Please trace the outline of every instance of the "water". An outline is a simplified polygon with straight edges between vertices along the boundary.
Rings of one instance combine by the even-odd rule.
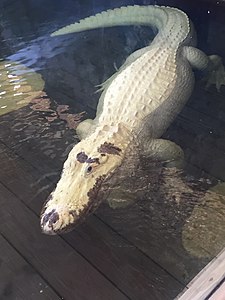
[[[103,82],[115,72],[115,68],[120,66],[129,54],[135,50],[146,45],[152,38],[154,33],[151,29],[138,27],[103,29],[55,38],[50,38],[49,34],[58,28],[71,23],[85,16],[99,12],[105,9],[128,4],[149,4],[149,1],[119,1],[115,4],[111,1],[68,1],[66,6],[63,1],[27,1],[1,1],[0,26],[1,37],[0,64],[0,139],[43,174],[37,184],[37,194],[49,189],[50,183],[46,185],[45,178],[57,182],[63,162],[78,139],[73,132],[80,120],[89,117],[94,117],[99,95],[96,91],[96,86]],[[186,165],[184,174],[180,174],[176,169],[166,170],[161,165],[153,166],[146,163],[129,178],[129,169],[121,173],[120,182],[131,195],[136,190],[135,198],[139,200],[128,208],[110,209],[104,203],[97,212],[97,217],[159,264],[163,265],[169,272],[187,282],[209,261],[225,247],[225,187],[217,183],[225,181],[225,100],[225,87],[219,94],[213,86],[206,92],[204,88],[204,83],[198,80],[192,98],[163,137],[174,141],[182,147],[185,153]],[[199,39],[199,47],[208,54],[215,53],[221,55],[225,61],[225,52],[223,24],[223,15],[225,8],[204,2],[204,6],[189,1],[168,3],[164,0],[163,4],[179,7],[185,10],[195,23]],[[180,265],[176,270],[174,264]]]

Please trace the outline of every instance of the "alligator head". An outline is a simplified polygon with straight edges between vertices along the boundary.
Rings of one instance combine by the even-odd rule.
[[[124,157],[124,152],[127,147],[127,136],[123,130],[117,126],[115,127],[104,126],[104,127],[96,131],[91,135],[74,146],[69,154],[62,171],[61,178],[58,183],[55,190],[49,196],[42,210],[41,217],[41,227],[43,232],[47,234],[55,234],[70,231],[75,226],[80,223],[99,206],[103,199],[99,196],[99,192],[103,183],[112,176],[114,172],[121,164]]]

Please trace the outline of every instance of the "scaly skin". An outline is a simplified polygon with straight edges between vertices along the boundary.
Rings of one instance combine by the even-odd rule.
[[[101,183],[109,178],[124,161],[127,149],[133,145],[138,145],[141,153],[159,159],[176,160],[182,156],[180,148],[170,141],[160,140],[161,136],[165,131],[185,104],[191,94],[194,83],[194,77],[192,67],[202,70],[215,71],[219,70],[222,74],[222,81],[216,83],[218,88],[225,82],[224,70],[218,56],[208,57],[201,51],[193,47],[195,43],[195,37],[194,30],[186,14],[175,8],[151,6],[130,6],[102,13],[61,29],[52,35],[56,35],[82,31],[100,27],[137,24],[157,27],[158,33],[150,45],[131,54],[119,71],[102,85],[103,92],[100,98],[95,119],[82,122],[77,128],[77,132],[82,140],[71,151],[65,164],[60,180],[44,206],[41,217],[41,226],[44,233],[53,234],[66,231],[82,221],[89,214],[94,211],[101,201],[98,197],[98,192],[101,187]],[[213,82],[212,78],[208,79]]]

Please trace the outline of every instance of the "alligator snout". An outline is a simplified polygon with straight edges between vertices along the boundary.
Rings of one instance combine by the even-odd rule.
[[[53,209],[49,212],[44,212],[41,218],[41,226],[43,233],[50,234],[56,234],[55,228],[57,223],[58,222],[60,218],[58,212],[54,209]]]
[[[53,210],[48,213],[47,213],[42,216],[41,223],[42,228],[45,232],[46,228],[49,232],[49,230],[53,230],[54,226],[54,225],[59,219],[59,215],[54,208]]]
[[[70,212],[64,207],[57,207],[53,208],[51,207],[47,207],[41,216],[41,226],[42,232],[49,235],[53,235],[58,234],[62,232],[69,231],[74,224],[75,222],[75,214]]]

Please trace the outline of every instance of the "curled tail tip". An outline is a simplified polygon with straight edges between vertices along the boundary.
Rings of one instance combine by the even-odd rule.
[[[72,33],[73,31],[68,30],[68,27],[70,26],[65,26],[67,27],[64,27],[51,33],[50,36],[53,37],[62,35]]]
[[[51,37],[53,37],[58,36],[63,34],[59,32],[62,30],[58,29],[60,30],[57,30],[51,33],[50,36]]]

